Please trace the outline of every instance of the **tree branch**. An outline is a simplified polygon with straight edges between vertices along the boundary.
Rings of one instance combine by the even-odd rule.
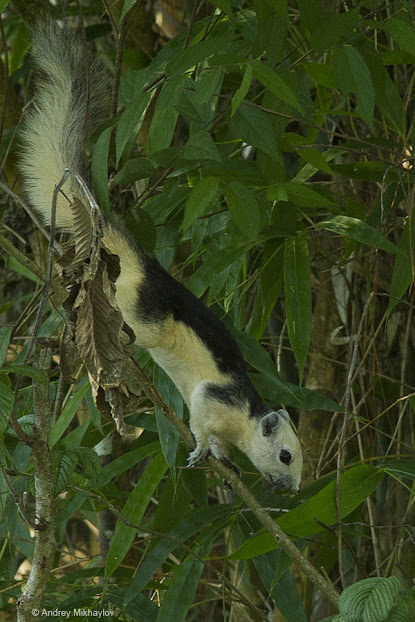
[[[331,583],[317,571],[311,563],[302,554],[291,540],[273,519],[267,510],[261,505],[235,472],[211,455],[207,461],[232,487],[233,491],[241,498],[261,523],[266,530],[271,534],[275,541],[305,576],[322,592],[329,602],[338,608],[339,595]],[[141,369],[135,363],[136,375],[144,392],[154,404],[162,409],[166,417],[174,428],[178,431],[188,446],[193,449],[195,445],[193,435],[186,425],[166,402]]]
[[[35,475],[35,545],[30,574],[23,593],[17,603],[17,622],[28,622],[33,620],[32,610],[39,608],[44,593],[47,585],[55,551],[54,522],[54,484],[50,451],[48,442],[50,430],[51,411],[49,400],[49,382],[35,378],[33,385],[33,403],[34,411],[32,451]],[[52,356],[49,340],[39,339],[37,346],[37,367],[47,373],[49,369]]]

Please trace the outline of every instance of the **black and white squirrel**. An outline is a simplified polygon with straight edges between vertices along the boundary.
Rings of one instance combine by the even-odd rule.
[[[300,443],[291,427],[286,410],[271,411],[262,401],[251,383],[238,345],[221,321],[188,290],[165,271],[155,258],[133,243],[118,224],[104,223],[102,244],[120,259],[120,273],[116,281],[116,300],[124,320],[134,332],[137,345],[147,349],[155,361],[170,377],[182,395],[190,411],[190,426],[197,444],[196,449],[189,455],[189,465],[193,466],[211,453],[221,460],[229,460],[231,445],[235,445],[246,454],[268,481],[280,488],[298,492],[301,477],[302,455]],[[43,73],[34,102],[28,112],[21,135],[22,147],[21,171],[27,196],[33,207],[50,223],[53,192],[67,166],[80,174],[84,173],[85,141],[93,126],[102,121],[103,103],[109,79],[101,65],[88,57],[80,39],[67,28],[60,29],[51,22],[38,27],[35,34],[32,53],[37,66]],[[71,203],[75,198],[84,199],[74,179],[66,183],[57,200],[56,225],[70,232],[73,227]]]

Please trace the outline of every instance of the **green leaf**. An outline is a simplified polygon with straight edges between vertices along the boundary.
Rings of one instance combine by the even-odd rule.
[[[175,622],[184,622],[195,595],[198,584],[204,568],[204,563],[189,554],[175,571],[169,587],[163,601],[157,618],[157,622],[171,622],[172,618],[172,612],[174,612],[174,618]]]
[[[409,53],[412,57],[415,56],[415,31],[413,25],[410,23],[397,18],[391,18],[383,23],[383,27],[392,37],[397,44],[405,51]]]
[[[212,279],[212,274],[219,273],[226,269],[230,265],[238,261],[240,257],[246,253],[250,245],[245,244],[240,246],[232,246],[226,247],[218,251],[215,255],[211,257],[202,264],[191,277],[188,281],[186,285],[197,297],[201,297],[206,290],[210,287]]]
[[[254,308],[248,325],[249,331],[255,339],[260,339],[265,329],[270,316],[275,306],[281,288],[283,276],[283,245],[279,242],[277,243],[265,242],[263,246],[262,257],[262,262],[258,290],[255,297]]]
[[[345,236],[367,245],[395,254],[399,253],[399,249],[374,228],[359,219],[341,215],[338,215],[329,220],[321,221],[316,225],[320,228],[325,229]]]
[[[212,177],[208,177],[203,179],[193,188],[191,193],[185,204],[185,209],[184,218],[182,226],[182,230],[185,231],[199,218],[206,213],[211,206],[215,203],[218,194],[219,184],[219,179]]]
[[[253,558],[253,563],[270,597],[273,599],[286,622],[307,622],[307,618],[304,609],[303,603],[290,571],[291,559],[280,549]],[[249,537],[247,533],[245,539]]]
[[[98,489],[103,487],[118,476],[142,461],[149,456],[160,450],[160,446],[159,442],[153,442],[134,450],[125,453],[102,468],[101,472],[94,486]]]
[[[398,249],[402,252],[397,254],[394,265],[390,289],[390,297],[387,311],[388,316],[400,301],[408,289],[414,278],[414,272],[415,258],[413,257],[415,240],[415,225],[413,217],[409,217],[406,222],[404,227]]]
[[[403,458],[401,459],[394,459],[388,460],[379,464],[378,467],[388,474],[394,477],[401,477],[410,479],[415,481],[415,461],[409,458],[407,459]]]
[[[250,376],[258,392],[272,404],[282,403],[295,408],[301,408],[307,411],[317,409],[332,412],[343,412],[342,406],[334,401],[321,394],[316,391],[304,388],[289,382],[284,382],[275,372],[271,373],[263,373]]]
[[[157,603],[151,600],[141,593],[135,593],[133,599],[127,604],[124,603],[124,599],[125,589],[114,590],[110,590],[106,591],[106,599],[117,607],[123,612],[123,616],[127,615],[137,622],[156,622],[159,609]],[[101,618],[105,620],[105,615]]]
[[[17,274],[19,274],[32,281],[36,283],[39,281],[39,277],[34,274],[30,269],[23,265],[13,257],[8,257],[7,265],[8,269],[13,271]]]
[[[153,175],[156,169],[154,167],[146,158],[134,158],[127,161],[120,171],[114,176],[114,181],[119,184],[128,184],[141,179],[146,179]]]
[[[303,184],[297,183],[292,181],[279,183],[274,186],[270,186],[268,196],[272,200],[281,200],[281,192],[286,194],[287,197],[296,205],[306,208],[319,208],[335,206],[334,202]],[[275,192],[275,198],[272,193],[273,189]]]
[[[248,64],[245,69],[244,75],[240,87],[236,91],[232,99],[231,104],[231,116],[233,116],[241,104],[245,97],[251,85],[252,79],[252,67]]]
[[[211,524],[216,520],[220,520],[223,525],[229,515],[233,514],[234,510],[231,506],[210,506],[201,510],[192,510],[168,533],[166,538],[162,538],[149,553],[140,566],[125,595],[124,603],[128,603],[134,596],[138,592],[143,590],[154,574],[180,542],[186,542],[197,533],[201,532],[205,527]]]
[[[230,0],[211,0],[211,3],[215,6],[217,6],[220,10],[226,14],[231,15],[232,13],[231,3]]]
[[[298,367],[301,381],[310,343],[312,319],[311,290],[311,276],[310,263],[307,242],[303,237],[291,237],[286,240],[284,255],[284,286],[288,333]]]
[[[327,63],[322,63],[312,62],[310,63],[306,62],[302,64],[303,68],[310,77],[315,80],[316,83],[321,85],[330,89],[335,89],[337,86],[337,82],[332,67]]]
[[[160,408],[156,407],[155,412],[158,434],[163,455],[170,469],[175,468],[176,459],[176,455],[179,439],[179,433],[170,423]],[[166,373],[160,367],[156,367],[154,374],[154,380],[156,387],[170,406],[181,419],[183,418],[183,399],[178,390]]]
[[[260,207],[253,192],[248,187],[236,182],[231,182],[226,186],[225,191],[228,208],[234,223],[242,235],[249,240],[255,240],[260,235],[262,216]]]
[[[5,362],[10,341],[13,326],[4,325],[0,327],[0,367]]]
[[[183,150],[182,156],[186,159],[197,160],[201,161],[206,160],[220,160],[217,148],[212,138],[208,132],[204,130],[200,130],[192,135],[187,142]]]
[[[336,482],[334,478],[330,483],[312,497],[299,506],[277,518],[275,522],[286,532],[296,538],[309,537],[323,530],[322,524],[329,526],[337,522],[336,495]],[[341,475],[340,496],[340,513],[342,519],[346,517],[366,499],[377,487],[383,479],[383,474],[381,470],[365,464],[361,464],[348,470]],[[261,533],[243,544],[231,557],[237,559],[248,559],[279,547],[271,535],[267,533]]]
[[[93,184],[97,201],[100,207],[104,210],[108,212],[110,206],[110,202],[108,190],[108,160],[110,143],[112,131],[112,127],[109,127],[102,132],[97,141],[93,149],[91,170],[92,174]]]
[[[245,37],[249,41],[253,40],[254,45],[253,50],[254,57],[259,58],[265,56],[271,65],[282,64],[285,56],[284,53],[289,45],[287,38],[288,22],[289,24],[287,0],[253,0],[253,6],[256,12],[258,26],[254,23],[248,31]]]
[[[318,25],[312,34],[311,41],[312,47],[318,52],[322,52],[337,45],[339,41],[341,41],[352,34],[359,21],[360,7],[340,13],[325,11],[318,21]]]
[[[166,66],[166,74],[170,77],[182,73],[213,55],[219,50],[224,49],[229,43],[231,39],[227,36],[211,36],[206,39],[188,47],[183,50],[177,50],[173,57],[169,61]]]
[[[283,77],[269,66],[259,61],[257,61],[252,64],[253,75],[274,95],[297,110],[301,113],[303,112],[302,108],[295,94],[285,81]]]
[[[32,367],[27,365],[14,365],[0,368],[0,375],[6,375],[15,373],[23,376],[27,376],[34,379],[43,384],[48,384],[48,379],[45,373],[36,367]]]
[[[198,76],[200,79],[196,81],[196,90],[194,99],[195,103],[200,105],[205,104],[209,104],[216,93],[220,92],[224,74],[222,67],[205,68],[202,73]]]
[[[136,4],[137,0],[125,0],[121,14],[119,21],[119,24],[121,24],[125,16],[130,9]]]
[[[12,390],[10,387],[9,379],[4,377],[0,377],[0,438],[6,429],[9,419],[12,412],[14,401],[14,395]]]
[[[177,120],[179,115],[177,111],[172,107],[170,108],[156,111],[153,116],[148,137],[148,153],[150,154],[160,151],[169,147],[171,143],[175,130]]]
[[[356,95],[358,104],[355,111],[368,125],[373,132],[373,121],[375,98],[375,92],[370,72],[363,58],[358,50],[349,45],[344,45],[333,50],[333,69],[337,79],[339,88],[345,96],[353,93]]]
[[[402,589],[402,582],[399,577],[393,576],[388,578],[380,577],[365,579],[346,588],[340,596],[339,607],[341,615],[347,620],[352,620],[358,622],[388,622],[389,618],[388,616],[392,609],[395,597]]]
[[[163,455],[160,453],[155,456],[150,464],[141,476],[139,481],[134,489],[130,494],[123,508],[122,513],[123,517],[128,521],[136,525],[140,524],[154,491],[167,469],[167,464]],[[136,529],[127,525],[120,519],[118,519],[114,534],[107,557],[105,569],[105,576],[108,577],[112,575],[122,562],[129,550],[135,537]]]
[[[413,607],[410,605],[405,605],[399,604],[394,606],[387,618],[387,622],[413,622]]]
[[[150,214],[142,208],[134,207],[123,214],[123,222],[133,239],[137,242],[149,253],[153,253],[155,247],[157,235],[155,224]]]
[[[275,136],[274,126],[268,113],[250,105],[250,101],[244,106],[245,99],[230,121],[230,127],[234,135],[241,140],[257,148],[270,156],[273,160],[278,159],[278,148]]]
[[[54,446],[62,436],[67,429],[76,413],[82,400],[86,395],[90,389],[90,385],[86,380],[84,383],[79,386],[75,392],[67,402],[51,431],[49,439],[50,448],[54,447]]]
[[[55,494],[57,495],[61,493],[65,488],[67,484],[70,480],[78,462],[78,458],[75,454],[62,454],[55,480]]]
[[[312,148],[308,149],[302,149],[298,151],[301,159],[310,164],[318,170],[324,171],[329,174],[333,174],[332,169],[323,155],[317,148]]]
[[[150,127],[148,138],[148,153],[151,154],[166,149],[170,146],[175,130],[177,120],[179,115],[175,107],[179,104],[185,85],[191,81],[182,76],[168,80],[163,86],[158,96]]]
[[[149,103],[152,93],[149,91],[139,91],[126,108],[121,115],[117,126],[116,141],[116,164],[117,166],[124,151],[128,143],[134,140],[141,124],[143,115]]]
[[[175,571],[169,587],[165,595],[157,618],[157,622],[172,622],[172,612],[174,612],[174,622],[185,622],[186,617],[190,607],[194,599],[200,578],[204,568],[204,562],[189,554]],[[213,525],[213,527],[202,535],[198,540],[198,545],[195,551],[198,557],[202,557],[207,556],[211,548],[212,542],[217,533],[222,531],[222,525],[219,526]]]
[[[358,179],[369,182],[399,181],[399,173],[395,170],[390,169],[387,164],[380,162],[361,161],[342,164],[333,164],[332,167],[334,171],[352,179]]]

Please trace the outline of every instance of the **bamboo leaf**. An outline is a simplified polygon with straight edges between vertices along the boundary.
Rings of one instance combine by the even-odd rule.
[[[204,130],[200,130],[192,135],[187,142],[183,150],[182,157],[192,160],[210,160],[219,161],[220,159],[216,146],[212,138],[208,132]]]
[[[134,450],[125,453],[108,464],[102,469],[98,479],[95,484],[96,488],[101,488],[111,481],[149,456],[160,450],[160,444],[157,442],[153,442]]]
[[[163,455],[159,452],[154,458],[141,477],[135,488],[130,494],[123,508],[122,513],[125,519],[132,523],[139,525],[144,515],[151,497],[164,474],[167,469],[167,464]],[[127,525],[120,519],[118,519],[115,531],[107,557],[105,569],[105,576],[108,577],[112,575],[120,565],[131,546],[135,536],[136,528]]]
[[[13,326],[3,325],[5,326],[0,326],[0,367],[5,362],[10,341]]]
[[[91,170],[94,188],[97,201],[101,208],[107,211],[109,210],[110,204],[108,189],[108,160],[110,143],[112,131],[112,127],[109,127],[102,132],[97,141],[93,150]]]
[[[390,18],[383,24],[383,28],[391,35],[394,40],[404,51],[408,52],[411,56],[415,56],[415,31],[413,25],[410,23],[398,18]]]
[[[298,100],[296,95],[288,85],[282,76],[269,66],[257,60],[252,66],[253,74],[271,93],[289,105],[293,107],[301,113],[303,112],[302,108]]]
[[[84,383],[80,385],[68,401],[65,406],[51,431],[49,440],[50,448],[54,447],[54,446],[62,436],[67,429],[76,413],[82,400],[86,395],[90,389],[90,385],[86,380]]]
[[[124,151],[128,143],[134,140],[141,124],[143,114],[150,100],[151,94],[149,91],[139,91],[134,97],[123,112],[118,122],[116,137],[116,162],[117,166]]]
[[[242,235],[249,240],[256,240],[259,235],[261,227],[262,216],[260,207],[253,192],[246,186],[238,182],[230,182],[226,187],[225,191],[228,208],[234,223]]]
[[[121,184],[128,184],[138,180],[147,178],[154,174],[155,170],[154,166],[145,158],[134,158],[126,162],[126,163],[114,178],[114,182]]]
[[[336,497],[336,482],[334,478],[329,484],[302,504],[289,512],[279,517],[275,522],[286,532],[296,538],[300,538],[313,535],[323,529],[322,525],[330,526],[337,521]],[[369,494],[379,485],[383,478],[383,474],[380,469],[364,464],[348,469],[341,477],[340,496],[340,506],[341,518],[345,518],[366,499]],[[243,544],[231,557],[237,559],[248,559],[277,548],[277,544],[269,533],[261,533]]]
[[[355,94],[358,102],[355,112],[362,117],[373,132],[373,122],[375,98],[375,92],[370,72],[362,56],[358,50],[349,45],[345,45],[335,48],[333,55],[333,69],[337,79],[338,85],[344,95]]]
[[[245,97],[251,85],[252,79],[253,74],[251,65],[248,64],[245,69],[244,75],[240,87],[236,91],[232,99],[231,104],[231,116],[233,116],[241,104]]]
[[[205,214],[214,203],[218,194],[219,184],[219,179],[212,177],[208,177],[203,179],[193,188],[191,193],[185,204],[185,209],[184,218],[182,226],[183,231],[185,231],[199,218]]]
[[[322,221],[316,225],[320,228],[326,229],[345,236],[367,245],[395,254],[399,253],[399,249],[374,228],[359,219],[341,215],[338,215],[329,220]]]
[[[145,588],[148,582],[156,571],[164,562],[168,556],[177,546],[177,542],[185,542],[211,524],[216,520],[220,520],[223,524],[228,516],[233,513],[233,509],[228,506],[210,506],[201,510],[193,510],[186,515],[168,534],[169,538],[162,538],[158,544],[151,550],[141,565],[138,571],[125,595],[124,603],[128,603],[133,598],[135,594]]]
[[[8,424],[9,418],[12,412],[14,400],[13,390],[11,389],[9,379],[6,377],[0,377],[0,437],[6,429]]]
[[[166,69],[166,74],[170,77],[182,73],[213,55],[219,50],[221,50],[229,44],[230,36],[211,36],[206,39],[196,43],[183,50],[178,51],[170,60],[167,64]]]
[[[185,622],[186,617],[190,607],[194,599],[197,587],[204,568],[203,562],[195,556],[189,554],[175,572],[169,587],[163,600],[162,605],[157,618],[157,622],[172,622],[172,612],[174,612],[174,622]],[[199,558],[208,555],[211,548],[213,539],[223,528],[219,525],[214,525],[198,538],[198,545],[195,552]]]

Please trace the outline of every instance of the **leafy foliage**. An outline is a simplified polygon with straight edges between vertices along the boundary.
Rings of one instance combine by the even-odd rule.
[[[242,349],[253,382],[267,403],[288,405],[301,432],[306,455],[303,491],[295,500],[264,488],[248,459],[234,452],[245,482],[302,551],[310,544],[313,563],[343,589],[338,622],[413,620],[414,595],[407,587],[415,572],[409,544],[413,535],[413,436],[415,336],[413,326],[414,233],[412,208],[414,191],[412,93],[415,41],[413,6],[409,1],[328,3],[321,0],[215,0],[184,14],[176,33],[159,32],[146,54],[137,48],[140,3],[119,1],[110,20],[106,4],[88,0],[80,4],[88,36],[115,75],[119,112],[91,138],[91,159],[93,190],[103,210],[116,212],[139,242],[229,324]],[[185,469],[186,448],[160,411],[143,395],[125,405],[125,421],[131,426],[133,441],[114,444],[111,461],[105,454],[114,428],[94,402],[83,368],[73,369],[74,384],[59,382],[60,350],[55,346],[49,393],[56,405],[49,442],[55,476],[57,556],[43,606],[70,611],[78,607],[120,609],[124,620],[178,620],[269,619],[269,609],[277,609],[290,622],[316,618],[320,596],[290,570],[290,561],[258,522],[210,471]],[[5,260],[2,273],[7,303],[1,305],[0,350],[0,493],[0,611],[11,612],[21,591],[20,577],[33,553],[34,477],[31,449],[7,423],[13,412],[24,434],[33,434],[32,380],[45,383],[47,378],[26,359],[28,339],[33,331],[39,279],[17,254]],[[15,184],[18,123],[7,116],[14,96],[26,105],[30,71],[30,8],[0,1],[8,54],[1,57],[7,94],[1,150],[10,187]],[[177,390],[144,352],[134,357],[179,416],[187,415]],[[17,208],[2,191],[5,219],[17,249],[28,256],[28,230],[15,218]],[[54,299],[41,319],[37,336],[55,339],[61,331],[63,312]],[[96,530],[112,537],[104,561],[97,555]],[[98,335],[84,345],[100,361],[108,353]],[[32,256],[44,247],[29,233]],[[68,4],[68,20],[75,14],[75,4]],[[336,413],[347,412],[344,427]],[[61,11],[50,5],[50,11],[61,19]],[[321,615],[335,614],[327,605]],[[109,528],[101,521],[110,514]]]

